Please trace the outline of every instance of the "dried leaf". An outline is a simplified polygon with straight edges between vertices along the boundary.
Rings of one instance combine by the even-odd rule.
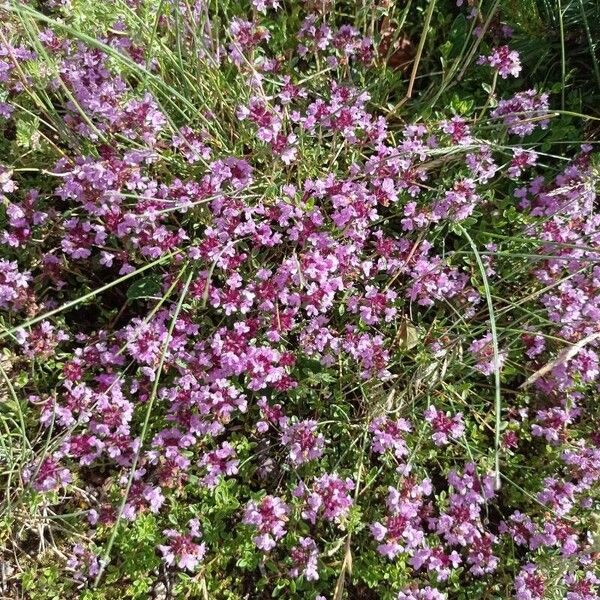
[[[391,25],[389,18],[386,16],[382,21],[380,29],[380,41],[378,49],[378,53],[382,61],[393,70],[397,70],[406,71],[414,59],[415,53],[415,49],[411,40],[403,34],[394,40],[394,30]]]
[[[398,331],[396,339],[398,345],[401,349],[408,350],[419,344],[419,330],[408,318],[403,318]]]
[[[536,381],[551,371],[556,367],[575,357],[583,347],[599,338],[600,338],[600,332],[595,332],[576,343],[562,350],[557,357],[557,358],[543,366],[531,375],[520,387],[520,389],[524,389],[528,387]]]
[[[350,541],[351,543],[351,537],[349,533],[346,540],[344,557],[341,568],[340,574],[337,581],[332,600],[342,600],[345,583],[346,574],[347,572],[350,576],[352,572],[352,555]]]

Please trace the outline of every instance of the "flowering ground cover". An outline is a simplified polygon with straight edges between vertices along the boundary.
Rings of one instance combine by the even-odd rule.
[[[0,588],[2,598],[48,599],[186,598],[236,600],[278,598],[318,600],[599,599],[600,567],[600,212],[596,198],[600,168],[595,146],[600,124],[599,7],[595,0],[416,0],[411,2],[334,0],[11,0],[0,5]]]

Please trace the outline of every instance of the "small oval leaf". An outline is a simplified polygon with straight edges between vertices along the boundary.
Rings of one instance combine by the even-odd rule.
[[[127,298],[131,300],[155,296],[160,292],[161,286],[160,280],[154,276],[148,276],[134,282],[127,290]]]

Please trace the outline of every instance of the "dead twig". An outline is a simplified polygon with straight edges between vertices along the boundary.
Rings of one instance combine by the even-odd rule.
[[[542,377],[551,371],[556,367],[566,362],[577,355],[581,349],[590,343],[600,338],[600,331],[599,331],[589,335],[578,342],[562,350],[556,358],[539,369],[530,376],[527,379],[520,387],[520,389],[525,389],[530,386]]]

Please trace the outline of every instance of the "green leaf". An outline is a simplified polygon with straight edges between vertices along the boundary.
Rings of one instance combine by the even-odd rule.
[[[443,58],[447,58],[449,56],[452,49],[452,44],[450,41],[446,41],[445,43],[440,46],[440,51],[442,55]]]
[[[133,283],[127,290],[127,298],[131,300],[156,296],[160,291],[161,287],[161,283],[159,278],[155,276],[147,276]]]
[[[453,59],[458,57],[463,49],[463,47],[468,36],[468,31],[469,27],[466,19],[464,15],[460,14],[454,21],[451,28],[450,33],[448,37],[453,50],[450,56]]]
[[[34,116],[27,119],[23,118],[17,120],[16,125],[16,142],[17,146],[28,149],[38,150],[40,147],[39,118]]]
[[[455,112],[460,115],[465,115],[469,113],[472,109],[474,103],[473,99],[463,99],[455,94],[452,98],[450,103],[451,109]]]

